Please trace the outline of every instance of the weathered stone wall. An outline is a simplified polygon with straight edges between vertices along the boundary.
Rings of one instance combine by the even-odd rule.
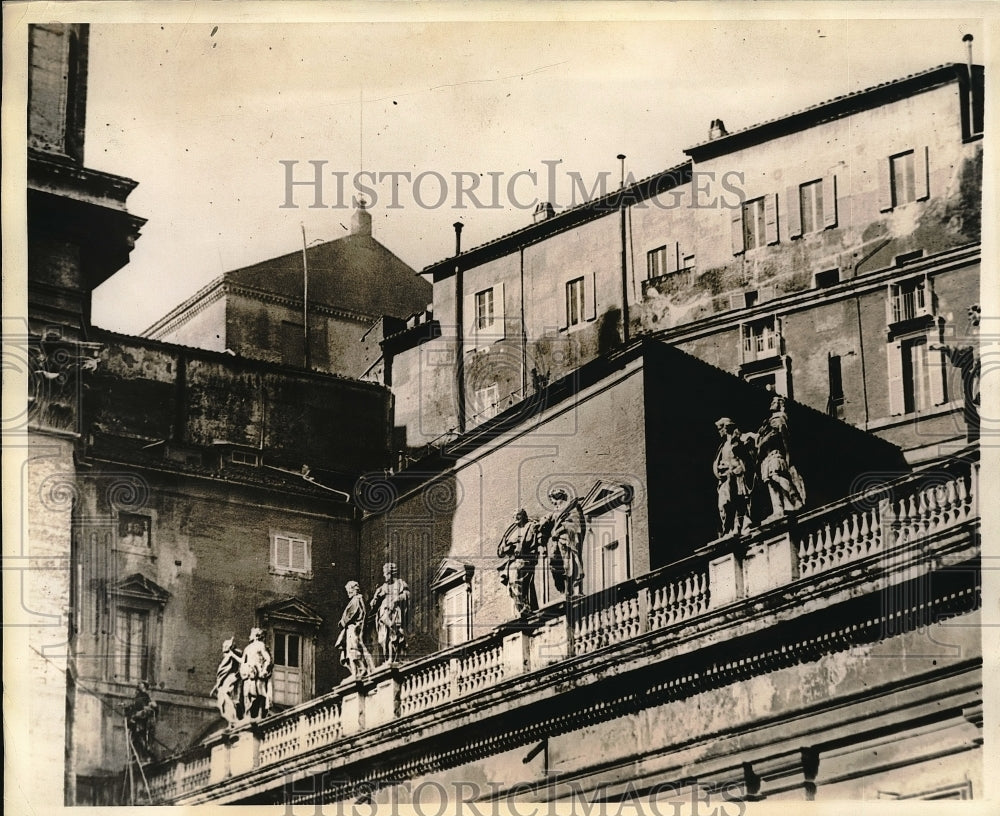
[[[315,640],[314,678],[316,694],[328,691],[343,677],[334,646],[346,597],[343,584],[357,575],[357,531],[348,507],[341,502],[320,500],[226,482],[122,465],[102,464],[81,479],[75,526],[80,554],[80,600],[77,616],[78,701],[96,695],[97,702],[84,703],[77,719],[83,724],[75,741],[77,773],[88,775],[121,769],[126,751],[120,705],[132,697],[135,683],[115,674],[115,583],[137,573],[170,593],[160,614],[151,615],[149,676],[160,711],[157,733],[161,755],[186,748],[211,725],[223,726],[210,693],[223,641],[232,636],[242,648],[263,604],[293,596],[309,604],[323,619]],[[302,576],[277,574],[270,566],[270,532],[275,530],[302,536],[311,541],[311,573]],[[125,510],[149,517],[152,529],[148,549],[121,543],[116,518]]]
[[[555,484],[568,486],[582,499],[598,480],[630,485],[634,491],[631,519],[631,570],[633,575],[649,570],[649,545],[647,534],[646,464],[642,372],[634,368],[619,382],[587,390],[553,408],[541,410],[522,430],[511,432],[458,460],[444,476],[428,480],[417,464],[390,482],[373,480],[369,500],[373,509],[381,496],[384,511],[396,495],[400,499],[388,512],[379,512],[361,522],[361,569],[367,594],[381,581],[381,565],[388,559],[395,561],[413,593],[412,652],[418,654],[439,649],[440,620],[430,584],[443,557],[476,567],[472,585],[474,633],[478,635],[513,617],[511,600],[499,580],[496,546],[519,507],[537,518],[551,511],[546,492]],[[549,587],[554,601],[562,597]]]

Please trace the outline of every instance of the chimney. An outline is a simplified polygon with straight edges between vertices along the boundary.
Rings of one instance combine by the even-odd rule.
[[[553,205],[549,202],[542,202],[537,205],[533,214],[533,223],[537,223],[549,219],[555,215],[555,211]]]
[[[364,198],[355,199],[355,209],[352,215],[350,234],[354,235],[371,236],[372,232],[372,220],[371,215],[366,208],[366,203]]]
[[[455,255],[457,256],[461,254],[461,234],[464,224],[460,221],[454,222],[455,238]]]
[[[723,120],[719,119],[713,119],[710,124],[709,135],[709,140],[714,140],[728,135],[728,132],[725,127]]]

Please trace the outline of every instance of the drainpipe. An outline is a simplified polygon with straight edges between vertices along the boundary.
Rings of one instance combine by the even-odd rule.
[[[525,250],[522,244],[519,249],[520,285],[520,326],[521,336],[520,340],[521,350],[521,399],[525,399],[527,395],[527,338],[525,322],[525,302],[524,279],[524,254]]]
[[[855,298],[859,339],[860,360],[862,371],[863,398],[865,414],[865,429],[867,430],[869,419],[869,405],[867,387],[867,379],[863,330],[860,303],[860,295],[856,295]],[[878,252],[890,243],[892,239],[888,238],[881,242],[854,265],[853,269],[852,280],[857,278],[860,266],[864,264]]]
[[[621,272],[622,294],[622,345],[627,345],[629,341],[628,279],[626,211],[624,191],[624,161],[626,156],[619,153],[617,157],[621,163],[621,172],[620,223],[621,245]],[[596,303],[596,291],[594,295]]]
[[[458,220],[454,223],[455,237],[455,287],[456,309],[456,344],[455,381],[458,429],[459,434],[463,434],[466,429],[466,410],[464,368],[464,323],[463,306],[464,300],[463,271],[458,259],[461,253],[461,235],[464,224]]]

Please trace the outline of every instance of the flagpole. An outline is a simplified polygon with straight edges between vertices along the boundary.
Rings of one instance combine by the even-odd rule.
[[[304,367],[309,370],[310,366],[310,354],[309,331],[308,308],[308,275],[307,252],[306,235],[304,225],[301,223],[303,247],[303,329],[304,351]]]

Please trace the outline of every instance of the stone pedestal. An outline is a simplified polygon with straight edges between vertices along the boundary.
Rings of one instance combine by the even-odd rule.
[[[710,609],[714,609],[735,602],[743,597],[744,590],[743,571],[741,564],[734,553],[726,553],[710,560],[708,573]]]
[[[367,694],[364,704],[365,728],[372,728],[395,720],[399,714],[399,703],[400,685],[397,667],[393,665],[384,669],[380,669],[371,675],[367,687]]]
[[[365,697],[361,684],[355,681],[350,681],[341,685],[343,692],[341,699],[341,720],[342,732],[344,736],[352,736],[365,728]]]
[[[798,578],[798,568],[797,551],[790,532],[787,528],[757,540],[748,546],[744,559],[743,568],[744,587],[747,596],[757,595],[780,586],[787,585]]]
[[[249,728],[237,733],[235,740],[231,743],[229,753],[230,773],[235,776],[252,770],[258,765],[260,740],[255,728]]]
[[[230,754],[228,740],[224,738],[211,747],[209,777],[209,785],[218,784],[230,776]]]
[[[504,636],[502,649],[504,673],[505,677],[521,674],[530,670],[530,639],[524,631],[515,631]]]

